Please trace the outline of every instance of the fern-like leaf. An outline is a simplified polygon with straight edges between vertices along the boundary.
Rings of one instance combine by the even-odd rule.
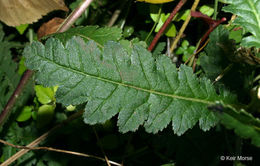
[[[51,38],[47,40],[45,46],[39,42],[35,42],[30,46],[26,47],[24,53],[26,57],[26,64],[30,69],[38,71],[36,74],[36,80],[40,83],[46,86],[50,86],[59,85],[56,98],[58,102],[68,105],[77,105],[87,102],[84,115],[84,121],[89,124],[103,123],[118,113],[118,124],[120,131],[124,132],[131,131],[135,131],[140,125],[144,125],[145,129],[149,132],[155,133],[163,129],[171,122],[173,127],[174,132],[180,135],[192,127],[198,122],[202,130],[206,131],[216,124],[218,120],[212,111],[207,111],[207,106],[214,103],[219,100],[225,100],[226,96],[225,97],[217,95],[209,80],[205,79],[198,79],[193,73],[191,68],[184,65],[180,67],[179,72],[166,56],[161,56],[156,59],[143,47],[138,44],[134,44],[130,52],[125,50],[123,46],[119,43],[111,41],[105,44],[104,48],[100,49],[95,42],[91,41],[85,43],[80,37],[74,37],[67,42],[65,46],[57,39]]]
[[[260,147],[260,119],[257,118],[253,116],[249,113],[242,109],[240,110],[236,110],[235,108],[228,106],[230,107],[223,108],[223,112],[222,113],[218,113],[218,117],[220,118],[220,122],[226,127],[230,129],[233,129],[237,135],[241,136],[242,138],[246,138],[246,139],[250,138],[252,143],[253,144],[259,147]]]
[[[14,45],[12,43],[3,40],[4,36],[4,31],[3,33],[2,29],[0,24],[0,112],[2,111],[9,98],[12,94],[13,90],[14,91],[19,80],[19,76],[16,72],[17,65],[16,63],[12,61],[12,58],[10,48],[12,48]]]
[[[100,28],[97,26],[86,26],[84,27],[80,26],[78,27],[69,29],[69,30],[63,33],[57,33],[50,36],[53,37],[60,39],[64,45],[69,39],[70,39],[74,36],[79,36],[86,41],[92,40],[94,41],[101,47],[108,41],[116,41],[120,39],[122,35],[122,31],[120,28],[114,27],[108,28],[110,27],[104,27]]]
[[[239,16],[235,19],[234,24],[241,25],[248,32],[252,34],[253,35],[243,38],[241,44],[246,47],[255,47],[253,46],[260,48],[260,0],[227,0],[227,1],[230,5],[224,7],[223,10],[227,12],[230,12]]]

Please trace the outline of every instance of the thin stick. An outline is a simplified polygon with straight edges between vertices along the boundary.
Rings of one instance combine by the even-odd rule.
[[[25,86],[32,76],[33,75],[33,71],[29,70],[26,70],[23,75],[18,85],[12,95],[9,99],[3,110],[0,115],[0,126],[2,126],[5,122],[9,116],[11,112],[12,107],[15,105],[17,99],[20,95]],[[32,43],[33,41],[33,33],[32,29],[29,29],[29,42]]]
[[[214,12],[213,19],[216,19],[217,18],[218,10],[218,0],[215,0],[214,5]]]
[[[109,161],[102,146],[101,144],[100,148],[105,158],[105,160],[108,166],[111,166],[109,162],[107,161]],[[99,137],[94,127],[93,126],[93,130],[95,134],[97,141],[100,141]]]
[[[152,51],[160,38],[165,30],[172,20],[173,18],[176,14],[186,2],[188,0],[180,0],[176,7],[173,10],[170,15],[167,19],[163,25],[160,29],[158,33],[156,35],[148,48],[148,51]]]
[[[156,27],[156,25],[157,25],[159,21],[161,16],[162,6],[161,4],[160,6],[157,16],[158,14],[157,20],[155,21],[153,26],[148,35],[146,36],[145,41],[146,42],[149,38],[152,33]]]
[[[27,70],[23,75],[18,85],[12,95],[9,99],[3,110],[0,115],[0,126],[2,126],[11,112],[11,110],[15,103],[17,99],[20,95],[25,86],[30,79],[33,74],[33,71],[29,70]]]
[[[191,14],[189,14],[182,26],[179,32],[172,45],[170,49],[171,53],[173,52],[177,45],[177,44],[186,28],[191,18]],[[191,8],[191,11],[195,11],[198,5],[200,0],[194,0],[194,2]]]
[[[221,79],[222,79],[225,74],[229,71],[230,71],[233,66],[233,64],[229,64],[221,73],[221,74],[217,76],[213,83],[214,84],[217,82]]]
[[[43,150],[52,151],[56,152],[69,154],[73,155],[86,157],[98,159],[99,160],[106,161],[106,159],[93,155],[86,154],[78,152],[71,151],[59,149],[54,148],[50,147],[31,147],[16,145],[12,144],[1,139],[0,138],[0,142],[6,145],[16,148],[20,149],[33,150]],[[122,165],[118,163],[113,161],[108,160],[109,163],[115,165],[120,166]]]
[[[44,140],[55,131],[60,128],[65,124],[66,124],[71,121],[79,117],[83,114],[83,111],[78,111],[80,112],[77,112],[72,115],[67,119],[65,120],[61,123],[57,125],[48,131],[46,132],[42,135],[26,146],[26,147],[30,147],[29,148],[37,146],[38,144]],[[19,151],[4,162],[3,162],[0,166],[7,166],[16,160],[29,151],[28,149],[23,149]]]
[[[73,24],[82,14],[86,9],[92,2],[94,0],[86,0],[77,8],[69,15],[58,29],[57,32],[64,32],[70,28]]]
[[[128,1],[123,1],[120,6],[119,9],[116,9],[113,14],[111,18],[107,24],[108,27],[112,27],[118,18],[121,13],[121,12],[125,5]]]
[[[203,45],[203,46],[199,48],[196,52],[189,57],[188,60],[186,60],[184,64],[187,64],[191,59],[192,58],[202,51],[206,46],[209,42],[209,38]],[[200,43],[199,42],[199,44],[200,44]]]
[[[110,20],[107,25],[108,27],[112,27],[113,24],[114,26],[114,24],[118,18],[121,12],[121,9],[116,9],[113,14]]]

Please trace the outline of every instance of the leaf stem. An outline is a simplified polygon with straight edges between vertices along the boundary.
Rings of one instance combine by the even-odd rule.
[[[94,0],[85,0],[85,1],[81,3],[81,5],[77,8],[69,15],[58,29],[57,32],[64,32],[70,28],[73,24],[82,14],[86,9],[92,2]]]
[[[116,9],[113,14],[112,16],[107,24],[108,27],[112,27],[117,20],[126,4],[128,1],[129,0],[124,0],[121,4],[119,8],[120,9]]]
[[[79,156],[85,157],[92,158],[104,161],[105,161],[107,160],[103,158],[98,156],[88,154],[77,152],[65,150],[49,147],[31,147],[16,145],[13,144],[8,142],[1,139],[0,138],[0,143],[10,146],[14,148],[20,149],[37,150],[44,150],[56,152],[68,154]],[[122,166],[122,165],[116,162],[109,160],[108,159],[109,164],[117,165],[118,166]]]
[[[3,110],[0,115],[0,125],[1,127],[9,116],[11,112],[12,107],[13,107],[16,102],[17,99],[20,95],[25,86],[30,79],[33,74],[33,71],[29,70],[26,70],[21,79],[18,85],[12,95],[9,99]]]
[[[69,118],[65,120],[61,123],[55,126],[46,132],[29,144],[25,147],[31,148],[37,146],[39,144],[49,136],[55,132],[53,131],[55,131],[63,126],[69,122],[79,117],[83,114],[83,111],[79,111],[70,116]],[[22,149],[13,155],[8,159],[1,164],[0,166],[7,166],[9,165],[25,154],[30,150],[28,149]]]
[[[214,7],[214,12],[213,19],[216,19],[217,18],[218,10],[217,12],[218,8],[218,0],[215,0]]]
[[[156,21],[155,21],[153,26],[149,33],[145,39],[145,43],[147,41],[156,27],[156,25],[157,25],[159,21],[161,16],[162,6],[161,4],[158,12],[158,17]]]
[[[189,14],[189,15],[186,19],[181,28],[172,45],[170,49],[171,53],[173,52],[177,45],[177,44],[186,28],[191,18],[191,14]],[[196,10],[194,9],[196,9],[198,5],[200,0],[194,0],[194,2],[191,8],[191,12],[194,11]]]
[[[160,38],[165,30],[172,20],[173,18],[181,8],[187,1],[188,0],[180,0],[176,7],[173,10],[170,15],[165,22],[159,31],[156,35],[148,48],[148,51],[152,51]]]

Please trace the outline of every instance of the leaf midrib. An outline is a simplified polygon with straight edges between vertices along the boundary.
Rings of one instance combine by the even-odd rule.
[[[90,77],[95,79],[110,83],[117,85],[126,87],[131,88],[145,92],[149,93],[166,97],[178,99],[195,102],[211,105],[215,104],[215,102],[213,101],[211,101],[200,99],[188,97],[180,96],[157,91],[149,89],[147,89],[139,87],[132,85],[126,84],[121,82],[117,82],[109,79],[100,77],[95,75],[90,75],[92,74],[85,73],[81,71],[67,67],[55,62],[48,59],[39,55],[37,56],[39,56],[50,63],[52,63],[66,70],[68,70],[72,72],[77,73],[86,77]]]

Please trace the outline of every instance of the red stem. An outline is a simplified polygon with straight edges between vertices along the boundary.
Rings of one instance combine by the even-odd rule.
[[[172,12],[163,25],[160,29],[158,33],[156,35],[148,48],[148,51],[152,51],[160,38],[167,27],[171,22],[173,18],[176,14],[186,2],[188,0],[180,0],[176,7],[174,8]]]
[[[33,71],[29,70],[26,70],[17,87],[8,101],[0,115],[0,127],[3,124],[6,118],[9,114],[11,109],[14,105],[16,101],[16,100],[19,96],[24,88],[26,84],[33,74]]]
[[[200,13],[202,12],[192,11],[191,14],[192,17],[200,18],[204,20],[209,26],[209,28],[206,33],[205,33],[201,39],[199,46],[199,48],[202,44],[208,37],[213,30],[223,22],[227,20],[226,19],[224,16],[222,19],[218,20],[214,20],[208,16],[204,14]]]

